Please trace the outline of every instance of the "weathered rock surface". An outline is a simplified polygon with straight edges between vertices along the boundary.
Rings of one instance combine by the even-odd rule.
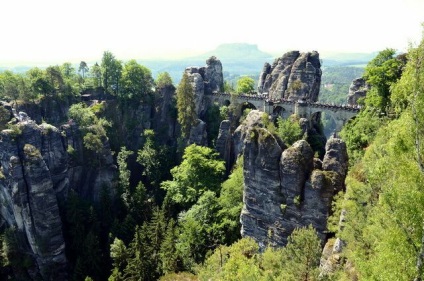
[[[216,138],[215,148],[218,152],[221,158],[227,163],[226,168],[227,166],[227,172],[229,172],[230,166],[229,164],[232,163],[232,155],[231,151],[232,145],[231,124],[229,120],[223,120],[220,125],[217,140]]]
[[[38,103],[25,103],[17,105],[16,112],[22,111],[25,112],[31,117],[31,119],[35,120],[37,124],[44,122],[46,122],[50,124],[57,125],[62,122],[66,121],[69,108],[73,103],[77,102],[76,98],[65,98],[61,99],[56,97],[45,97]]]
[[[172,85],[168,85],[162,88],[158,89],[155,97],[155,108],[153,122],[153,127],[158,136],[158,140],[162,143],[166,144],[171,145],[175,142],[176,138],[175,136],[177,123],[176,120],[176,116],[173,116],[175,109],[174,101],[175,95],[175,87]]]
[[[65,243],[62,232],[62,223],[59,214],[58,197],[69,190],[69,181],[67,177],[67,166],[68,156],[59,130],[53,126],[43,125],[38,126],[32,121],[18,124],[21,131],[5,130],[1,131],[0,150],[0,156],[2,175],[0,182],[0,198],[2,202],[1,215],[8,227],[14,227],[19,234],[25,237],[27,242],[26,251],[34,258],[37,268],[34,279],[40,274],[45,281],[55,276],[60,279],[65,278],[66,268]]]
[[[98,166],[91,165],[90,160],[84,158],[82,137],[76,124],[71,122],[62,126],[60,130],[53,126],[45,123],[38,125],[27,117],[28,121],[17,122],[12,129],[0,131],[0,199],[1,203],[0,212],[0,225],[10,229],[15,229],[16,235],[22,238],[21,251],[33,260],[33,266],[27,269],[28,279],[39,280],[66,280],[67,261],[65,255],[65,242],[62,231],[62,224],[59,207],[64,205],[68,193],[72,188],[82,197],[96,204],[100,202],[100,195],[103,188],[108,187],[113,196],[117,173],[107,139],[102,140],[104,145],[101,153],[95,155],[91,158],[99,162]]]
[[[266,245],[283,246],[287,243],[287,238],[295,228],[311,225],[316,229],[323,242],[326,237],[326,231],[327,219],[330,213],[332,199],[335,191],[343,188],[343,182],[347,169],[347,157],[345,144],[340,139],[330,139],[327,144],[325,157],[322,163],[318,160],[314,160],[314,153],[309,144],[303,140],[298,141],[288,148],[279,139],[266,130],[261,122],[263,113],[253,110],[247,117],[246,122],[238,128],[239,144],[244,156],[244,191],[243,200],[244,204],[241,216],[242,230],[242,236],[248,236],[254,238],[262,247]]]
[[[152,129],[152,117],[154,113],[154,106],[146,103],[136,103],[125,106],[120,105],[118,101],[114,100],[105,101],[105,117],[112,122],[115,132],[112,139],[109,140],[112,150],[118,151],[123,144],[130,150],[136,151],[136,150],[140,149],[143,142],[142,134],[145,129]]]
[[[263,93],[268,93],[271,99],[281,99],[296,100],[303,99],[314,102],[317,101],[318,97],[321,80],[321,66],[318,52],[314,51],[313,52],[301,53],[298,51],[291,51],[276,59],[271,67],[267,62],[264,66],[263,70],[259,77],[258,88],[258,92]]]
[[[206,123],[198,118],[197,123],[197,125],[193,126],[190,131],[190,135],[188,140],[188,144],[196,144],[202,146],[207,146],[207,140]]]
[[[370,87],[366,82],[364,78],[358,78],[353,80],[349,88],[349,91],[347,99],[347,104],[351,106],[359,105],[357,103],[360,98],[364,98],[369,90],[371,88]]]
[[[190,81],[193,87],[195,95],[196,112],[199,118],[203,120],[208,104],[204,94],[211,94],[214,92],[220,92],[223,88],[223,76],[222,65],[220,61],[216,57],[212,56],[206,62],[206,66],[202,67],[187,67],[185,71],[189,76]]]
[[[343,256],[342,251],[345,246],[345,242],[339,238],[334,238],[328,240],[324,248],[320,261],[320,277],[326,277],[330,275],[334,272],[344,264],[346,260]],[[343,225],[345,221],[346,211],[342,210],[340,217],[339,224],[339,229],[341,230],[343,229]]]

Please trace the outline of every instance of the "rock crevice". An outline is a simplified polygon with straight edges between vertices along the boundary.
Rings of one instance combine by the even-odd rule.
[[[347,169],[347,156],[345,143],[339,139],[333,138],[327,141],[326,153],[322,162],[314,158],[314,152],[308,143],[304,140],[297,141],[291,146],[287,148],[278,137],[270,133],[261,122],[263,113],[253,110],[247,117],[246,121],[237,130],[242,144],[240,148],[244,157],[244,180],[243,207],[240,220],[242,224],[242,236],[248,236],[254,238],[263,248],[267,245],[276,246],[284,246],[287,242],[287,238],[295,228],[312,225],[317,231],[321,240],[325,241],[327,233],[327,219],[331,212],[331,204],[334,194],[344,188],[343,184]]]

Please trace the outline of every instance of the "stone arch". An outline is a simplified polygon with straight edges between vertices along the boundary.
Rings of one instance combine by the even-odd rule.
[[[251,110],[255,110],[257,109],[254,104],[251,103],[246,101],[239,104],[238,109],[239,115],[238,113],[239,118],[242,118],[239,120],[243,120],[247,115],[250,111]]]
[[[255,105],[247,101],[245,103],[244,101],[241,105],[241,109],[242,113],[245,109],[250,109],[255,110],[257,109]]]
[[[272,115],[275,117],[281,116],[282,118],[285,111],[285,108],[281,106],[275,106],[273,109]]]
[[[327,139],[332,135],[335,133],[339,132],[340,128],[339,121],[337,117],[336,117],[334,113],[328,110],[318,110],[311,113],[310,120],[311,123],[318,124],[322,125],[323,132]]]

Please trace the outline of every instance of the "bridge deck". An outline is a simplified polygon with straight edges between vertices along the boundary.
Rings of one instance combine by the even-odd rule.
[[[340,105],[336,105],[332,104],[315,102],[301,101],[297,101],[282,99],[269,99],[265,96],[254,95],[242,94],[237,95],[237,100],[242,101],[262,101],[268,105],[289,104],[298,104],[302,106],[305,106],[313,108],[320,108],[332,110],[342,110],[354,112],[360,112],[360,106]],[[214,93],[213,96],[222,98],[226,98],[231,99],[231,94],[227,93]]]

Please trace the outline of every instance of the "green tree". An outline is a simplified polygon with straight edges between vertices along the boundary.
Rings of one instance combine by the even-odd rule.
[[[222,186],[218,202],[220,209],[215,215],[217,214],[217,224],[224,236],[222,242],[226,244],[231,244],[240,238],[240,230],[241,226],[240,221],[240,216],[243,204],[243,189],[244,185],[243,168],[243,158],[239,158],[228,179],[222,183]]]
[[[178,238],[178,232],[175,221],[172,219],[170,219],[167,225],[162,244],[160,250],[160,256],[162,268],[162,273],[166,274],[178,271],[178,257],[176,245],[176,242]]]
[[[129,60],[124,66],[122,73],[122,91],[119,98],[123,99],[145,101],[147,96],[152,93],[153,83],[153,79],[150,70],[143,66],[139,64],[134,60]]]
[[[237,80],[236,92],[239,93],[250,93],[254,91],[255,87],[255,82],[253,78],[246,76],[244,76]]]
[[[102,73],[101,68],[98,64],[97,62],[91,67],[90,71],[90,75],[91,85],[95,88],[101,87],[102,85]]]
[[[50,66],[45,69],[46,74],[46,77],[49,82],[50,86],[50,90],[49,95],[57,95],[63,93],[64,89],[64,79],[62,75],[62,73],[59,67],[60,66]]]
[[[207,147],[204,147],[193,144],[185,149],[182,163],[171,170],[173,180],[163,182],[161,186],[167,191],[167,197],[171,198],[174,202],[183,204],[188,206],[196,202],[199,197],[207,190],[218,192],[225,173],[224,161],[218,159],[218,153]]]
[[[2,73],[0,73],[0,97],[7,100],[11,100],[15,102],[15,103],[19,96],[18,83],[18,78],[13,72],[9,71],[5,71]]]
[[[277,122],[277,132],[278,136],[282,139],[285,144],[289,146],[291,145],[298,140],[302,138],[303,132],[299,124],[299,120],[298,120],[297,116],[294,115],[287,119],[283,119],[280,117],[278,117]]]
[[[89,150],[98,154],[100,154],[103,150],[104,145],[103,144],[107,137],[105,128],[111,126],[110,122],[103,118],[98,118],[94,112],[96,109],[93,107],[88,107],[83,103],[79,103],[77,104],[73,104],[70,108],[68,114],[69,117],[78,123],[83,133],[84,147]]]
[[[170,151],[169,147],[164,146],[160,146],[156,143],[156,139],[154,131],[149,129],[145,129],[143,133],[145,140],[143,147],[138,151],[137,160],[138,163],[143,166],[143,170],[142,174],[147,177],[148,183],[153,187],[153,191],[157,202],[161,202],[163,194],[159,188],[162,181],[169,176],[169,171],[171,168],[172,160],[171,162],[169,157]]]
[[[395,55],[396,51],[393,49],[385,49],[378,54],[374,59],[370,61],[365,69],[364,77],[369,85],[371,85],[371,90],[367,93],[366,104],[380,110],[383,114],[388,112],[390,105],[390,88],[401,76],[405,61],[400,58],[396,58]]]
[[[197,124],[197,117],[194,99],[194,91],[189,79],[188,75],[185,71],[177,88],[176,93],[177,101],[178,121],[181,126],[181,136],[184,138],[188,138],[192,127]]]
[[[261,280],[262,273],[259,264],[259,248],[257,243],[251,238],[243,238],[238,241],[229,247],[223,246],[218,247],[199,269],[199,280],[205,281],[208,280]],[[267,279],[271,281],[275,279]]]
[[[157,78],[156,81],[156,87],[159,88],[163,88],[168,86],[173,85],[173,83],[171,77],[168,72],[163,72],[159,73]]]
[[[284,264],[284,271],[283,275],[285,280],[318,280],[319,269],[318,271],[322,249],[321,246],[321,242],[314,228],[311,225],[307,228],[295,229],[292,234],[288,238],[288,242],[282,252]]]
[[[111,93],[117,95],[119,91],[119,83],[122,73],[122,63],[118,60],[115,57],[111,52],[105,51],[103,54],[102,61],[100,66],[102,77],[102,83],[104,88],[106,92]]]
[[[85,61],[81,61],[79,65],[79,69],[78,70],[81,74],[83,80],[83,82],[85,78],[85,74],[88,73],[89,69],[89,68],[86,62]]]
[[[181,233],[177,243],[177,247],[186,269],[193,270],[194,265],[203,262],[206,254],[209,249],[213,249],[220,242],[222,234],[218,228],[215,215],[219,209],[216,194],[211,191],[205,191],[200,197],[196,204],[195,204],[185,213],[180,215],[180,221],[179,219]]]
[[[45,72],[37,68],[33,68],[29,70],[28,69],[27,75],[29,78],[29,82],[31,91],[33,92],[35,96],[47,96],[52,90],[52,86],[46,76]]]

